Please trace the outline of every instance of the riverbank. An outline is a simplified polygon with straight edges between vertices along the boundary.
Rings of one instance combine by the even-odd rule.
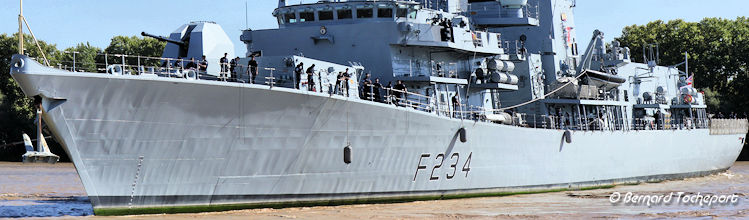
[[[260,209],[205,213],[156,215],[142,215],[117,217],[125,219],[177,219],[190,218],[213,219],[340,219],[421,219],[425,218],[440,219],[468,218],[473,219],[529,219],[623,218],[628,219],[653,218],[690,217],[749,218],[749,162],[737,162],[732,168],[725,172],[705,177],[655,183],[643,183],[636,185],[617,186],[613,188],[492,197],[385,204],[374,204],[272,209]],[[24,165],[20,163],[0,163],[0,205],[0,217],[47,217],[80,218],[74,216],[87,216],[86,218],[104,218],[92,216],[93,212],[74,167],[69,163],[50,165],[44,164]],[[686,195],[736,195],[739,201],[734,204],[721,204],[709,206],[688,203],[653,204],[649,207],[645,204],[632,204],[612,203],[612,194],[619,193],[624,196],[628,191],[638,195],[665,195],[682,192]]]

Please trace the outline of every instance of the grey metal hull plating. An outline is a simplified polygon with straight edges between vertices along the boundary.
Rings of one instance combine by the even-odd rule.
[[[564,131],[515,127],[481,122],[454,120],[419,111],[382,104],[283,88],[270,89],[266,86],[209,81],[65,72],[39,66],[28,59],[24,68],[11,70],[27,96],[45,96],[45,121],[73,160],[89,197],[96,209],[117,208],[144,208],[168,206],[281,203],[306,201],[365,200],[373,198],[399,198],[544,189],[573,186],[590,186],[656,179],[680,178],[725,170],[733,164],[742,148],[744,135],[710,135],[708,130],[640,131],[604,131],[572,132],[572,143],[563,142]],[[349,142],[352,148],[352,164],[343,163],[343,149]],[[461,143],[456,132],[463,126],[467,131],[467,143]]]

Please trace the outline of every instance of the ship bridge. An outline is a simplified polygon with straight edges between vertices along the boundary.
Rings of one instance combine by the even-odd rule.
[[[285,0],[280,0],[278,8],[274,10],[273,15],[277,20],[280,29],[292,29],[299,30],[305,27],[319,27],[320,36],[311,36],[315,43],[326,41],[334,43],[336,37],[328,33],[335,27],[343,28],[349,31],[357,31],[361,27],[366,25],[383,27],[378,30],[396,30],[389,36],[385,31],[380,40],[390,40],[392,44],[407,46],[440,47],[456,49],[471,53],[482,53],[496,55],[504,54],[506,47],[515,46],[514,42],[503,42],[500,34],[482,31],[473,30],[470,19],[459,12],[465,11],[457,1],[448,1],[442,4],[438,3],[444,1],[370,1],[366,0],[358,1],[321,1],[313,3],[287,4]],[[242,38],[245,42],[252,41],[253,37],[245,33]],[[356,27],[349,27],[345,25],[359,25]],[[400,38],[387,38],[391,36],[399,36]],[[385,23],[390,25],[376,25]]]
[[[504,41],[500,34],[473,29],[472,19],[464,15],[467,10],[467,1],[396,1],[320,1],[312,3],[287,4],[287,1],[281,0],[278,7],[273,13],[279,25],[278,29],[254,30],[245,30],[240,39],[247,44],[248,53],[260,51],[265,55],[280,56],[291,54],[312,57],[336,63],[361,62],[374,77],[378,77],[385,82],[401,79],[405,81],[423,81],[424,76],[428,76],[430,82],[442,83],[458,81],[462,84],[475,69],[469,60],[490,57],[494,59],[507,60],[511,55],[506,51],[514,51],[519,54],[520,43],[516,42]],[[435,77],[453,78],[443,79]]]
[[[411,20],[416,19],[417,12],[421,7],[420,3],[409,1],[322,1],[314,3],[287,5],[284,0],[280,0],[278,9],[274,10],[273,15],[277,20],[280,28],[304,26],[312,26],[342,24],[369,22],[386,22],[406,19]]]

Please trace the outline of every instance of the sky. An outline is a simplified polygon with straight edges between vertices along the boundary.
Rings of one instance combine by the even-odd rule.
[[[246,50],[239,38],[242,29],[268,29],[277,27],[276,21],[271,14],[278,2],[274,0],[182,0],[178,1],[148,0],[25,0],[24,5],[24,14],[36,36],[41,40],[55,44],[61,49],[71,47],[83,42],[105,49],[113,36],[123,35],[127,36],[138,35],[143,31],[154,34],[165,36],[183,24],[193,21],[214,21],[221,25],[233,41],[236,54],[244,54]],[[706,17],[720,17],[733,19],[739,16],[749,16],[749,0],[724,0],[716,1],[694,0],[578,0],[575,12],[578,38],[581,46],[587,45],[584,39],[588,39],[596,28],[603,31],[608,41],[620,35],[623,27],[635,24],[645,24],[651,21],[681,19],[688,21],[698,21]],[[16,0],[0,0],[0,33],[12,34],[18,31],[17,17],[20,3]],[[289,0],[290,3],[297,3],[302,0]],[[248,10],[245,15],[245,2]],[[301,2],[313,2],[307,0]]]

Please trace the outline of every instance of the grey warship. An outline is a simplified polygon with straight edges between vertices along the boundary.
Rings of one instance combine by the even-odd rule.
[[[161,59],[128,55],[106,55],[123,61],[103,65],[101,73],[78,72],[46,66],[20,53],[12,58],[11,73],[26,95],[40,99],[44,123],[72,159],[97,214],[122,214],[419,200],[594,187],[699,176],[725,171],[734,163],[743,146],[748,121],[710,118],[703,95],[693,88],[688,65],[659,66],[656,45],[648,47],[647,63],[633,63],[626,45],[605,42],[601,32],[595,31],[586,50],[578,50],[574,19],[575,0],[511,0],[323,1],[306,4],[289,4],[282,0],[272,14],[280,27],[266,30],[245,30],[240,37],[247,47],[247,56],[257,56],[260,66],[255,85],[244,66],[238,65],[236,79],[231,79],[218,61],[225,52],[235,55],[220,26],[211,22],[190,22],[162,39],[169,42]],[[203,71],[183,68],[185,60],[206,55],[209,66]],[[295,75],[295,66],[303,62],[305,70],[315,63],[311,77]],[[396,89],[369,82],[378,78],[381,84],[401,81],[407,89]],[[146,59],[156,59],[158,64],[147,64]]]

